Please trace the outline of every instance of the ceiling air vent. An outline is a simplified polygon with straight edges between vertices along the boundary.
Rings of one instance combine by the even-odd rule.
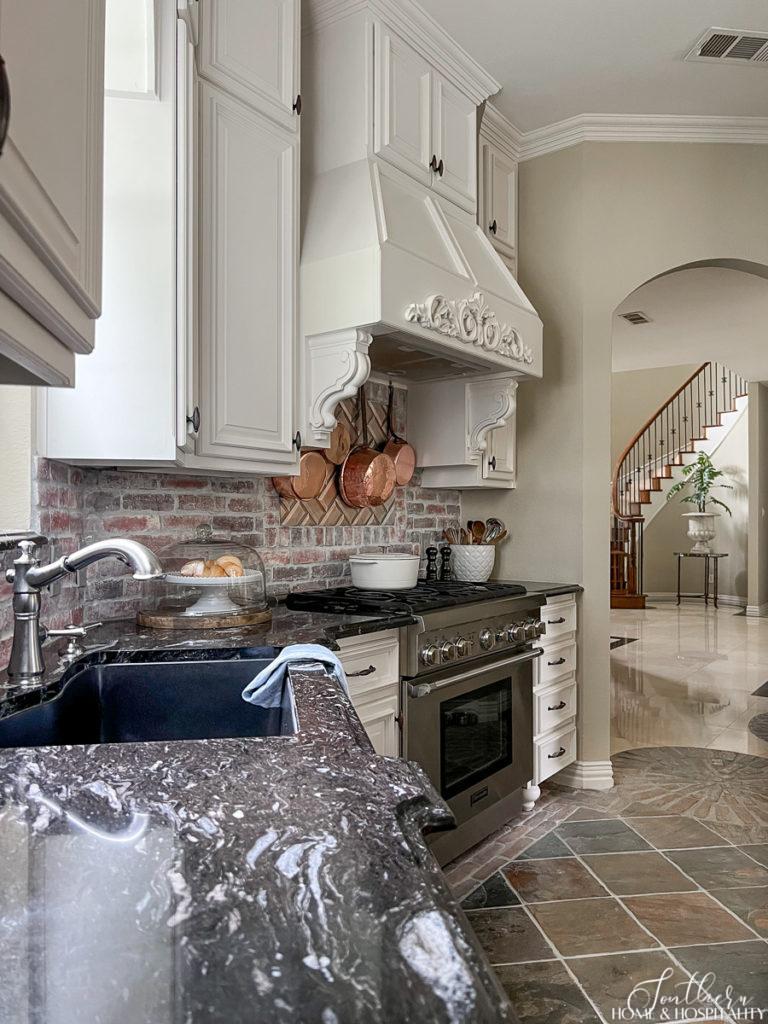
[[[700,37],[684,59],[688,61],[696,61],[738,64],[758,64],[768,68],[768,32],[760,31],[736,30],[720,28],[710,28]]]
[[[629,323],[636,326],[638,325],[650,323],[652,320],[641,311],[633,311],[619,315]]]

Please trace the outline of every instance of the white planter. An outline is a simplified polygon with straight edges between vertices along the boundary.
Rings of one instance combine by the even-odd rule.
[[[355,555],[349,558],[353,586],[367,590],[396,590],[409,589],[416,586],[420,560],[418,555],[392,552]]]
[[[484,582],[488,580],[493,570],[496,549],[494,545],[481,545],[454,545],[451,549],[451,566],[454,577],[458,580],[470,582]]]
[[[694,543],[690,553],[699,554],[707,554],[712,553],[711,541],[716,537],[715,519],[719,518],[719,513],[697,513],[683,513],[682,516],[688,520],[688,536]]]

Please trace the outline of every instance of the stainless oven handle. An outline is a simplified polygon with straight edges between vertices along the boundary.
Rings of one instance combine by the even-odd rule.
[[[542,648],[534,648],[511,658],[473,669],[460,675],[451,677],[434,683],[424,682],[408,683],[408,693],[410,697],[415,698],[425,697],[440,689],[457,685],[475,677],[488,674],[488,672],[530,662],[539,657],[544,653]]]

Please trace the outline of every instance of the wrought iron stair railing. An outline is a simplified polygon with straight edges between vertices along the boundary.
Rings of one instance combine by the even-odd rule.
[[[663,490],[663,480],[672,477],[674,467],[685,465],[685,455],[696,453],[696,442],[706,440],[708,428],[721,427],[723,414],[736,411],[736,399],[747,395],[747,380],[719,362],[708,362],[701,365],[645,424],[626,447],[617,463],[612,483],[611,580],[612,602],[615,606],[643,606],[643,526],[645,518],[643,508],[651,503],[653,492]]]

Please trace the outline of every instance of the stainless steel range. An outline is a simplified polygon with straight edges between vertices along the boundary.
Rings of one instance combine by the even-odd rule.
[[[542,652],[534,643],[547,629],[539,617],[540,599],[526,597],[523,586],[505,583],[472,584],[453,582],[421,583],[414,590],[386,592],[363,591],[352,588],[294,594],[289,600],[290,607],[353,614],[379,614],[383,612],[411,612],[416,622],[400,629],[400,664],[402,687],[403,755],[420,763],[457,817],[457,830],[429,838],[440,863],[446,863],[495,830],[522,808],[522,790],[533,776],[532,711],[533,662]]]

